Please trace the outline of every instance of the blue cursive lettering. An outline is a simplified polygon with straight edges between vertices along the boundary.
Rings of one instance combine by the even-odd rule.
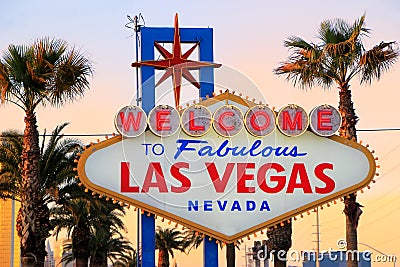
[[[297,146],[287,147],[283,147],[279,146],[275,147],[269,146],[261,146],[263,145],[261,140],[255,140],[249,148],[245,146],[232,146],[234,147],[229,146],[229,140],[224,140],[218,147],[214,147],[207,142],[209,141],[201,140],[179,139],[175,142],[178,144],[177,151],[174,156],[174,159],[176,159],[185,151],[191,151],[197,153],[199,157],[207,156],[211,157],[215,155],[222,158],[227,156],[240,157],[246,156],[248,155],[252,157],[260,156],[265,157],[273,156],[280,157],[293,157],[293,158],[306,156],[308,152],[299,152]],[[189,146],[192,144],[204,144],[199,148]]]

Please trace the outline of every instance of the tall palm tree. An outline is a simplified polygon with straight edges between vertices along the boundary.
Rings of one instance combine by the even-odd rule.
[[[170,254],[173,259],[174,257],[174,249],[182,252],[186,252],[186,250],[192,246],[193,240],[185,233],[180,232],[177,228],[168,228],[164,229],[158,225],[156,233],[156,249],[160,250],[158,251],[158,267],[169,267],[170,265],[169,258]]]
[[[358,118],[355,113],[351,96],[350,81],[358,75],[361,84],[369,84],[374,80],[379,80],[382,74],[391,68],[399,54],[396,42],[381,42],[369,50],[365,49],[362,38],[369,35],[369,30],[365,26],[365,14],[351,24],[341,19],[322,21],[319,30],[319,43],[310,43],[297,36],[289,37],[283,44],[294,52],[287,61],[280,64],[274,71],[276,75],[285,75],[286,79],[301,87],[310,87],[317,85],[328,88],[334,85],[338,86],[339,92],[339,110],[342,116],[342,121],[339,133],[342,137],[355,141],[357,140],[356,125]],[[357,203],[355,194],[351,194],[345,198],[346,232],[347,250],[357,250],[357,226],[361,212],[361,205]],[[357,266],[357,259],[348,260],[348,266]]]
[[[36,207],[41,205],[38,193],[40,187],[39,178],[39,160],[40,156],[39,139],[35,110],[38,105],[62,106],[66,101],[72,101],[81,96],[89,86],[88,78],[92,73],[92,66],[88,59],[77,50],[73,48],[69,50],[66,42],[58,39],[42,38],[29,45],[10,45],[4,54],[3,58],[0,62],[0,88],[1,100],[13,103],[25,111],[24,147],[22,153],[22,189],[24,193],[21,198],[20,219],[21,248],[22,266],[43,266],[44,262],[33,263],[34,259],[38,257],[36,249],[41,246],[42,238],[40,231],[40,219]]]
[[[76,153],[80,151],[81,144],[79,140],[66,138],[61,135],[62,130],[66,127],[67,123],[57,126],[50,136],[49,142],[46,142],[46,137],[44,134],[42,144],[40,148],[39,171],[39,181],[40,187],[37,192],[38,198],[36,209],[38,219],[36,224],[39,228],[37,234],[40,238],[40,245],[35,248],[35,260],[43,263],[46,255],[45,241],[52,229],[49,222],[49,213],[48,204],[57,201],[58,197],[58,186],[63,182],[74,177],[75,173],[73,169],[75,165],[73,161]],[[22,164],[21,153],[23,149],[23,139],[22,134],[15,131],[9,131],[2,134],[2,138],[0,146],[0,161],[3,167],[0,173],[0,195],[20,201],[24,193],[20,185],[21,181]],[[19,221],[21,217],[17,216],[17,230],[20,235],[21,230]]]

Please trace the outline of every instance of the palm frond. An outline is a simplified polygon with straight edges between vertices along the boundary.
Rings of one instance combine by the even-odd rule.
[[[49,104],[58,106],[82,96],[89,87],[89,76],[93,75],[93,66],[89,59],[80,51],[74,48],[68,49],[68,45],[64,40],[45,37],[34,41],[31,45],[10,45],[4,54],[3,59],[0,63],[0,90],[2,102],[9,101],[19,106],[25,110],[34,111],[37,106]]]
[[[390,69],[390,68],[396,61],[399,55],[399,50],[396,42],[382,42],[370,50],[366,51],[361,57],[359,62],[361,69],[361,83],[371,83],[373,79],[379,80],[382,74]]]
[[[89,76],[93,75],[93,67],[90,61],[78,51],[74,49],[69,50],[60,59],[57,66],[51,84],[50,82],[49,91],[51,92],[49,100],[53,105],[57,106],[64,105],[68,101],[73,101],[83,96],[84,92],[89,88]]]
[[[361,75],[361,83],[369,83],[374,79],[379,79],[382,73],[390,68],[394,63],[399,55],[399,49],[394,48],[395,42],[383,42],[367,52],[365,50],[362,38],[368,35],[370,30],[365,27],[365,14],[351,24],[342,19],[326,20],[320,24],[318,38],[320,43],[314,44],[306,41],[299,37],[291,36],[284,42],[284,46],[289,48],[292,52],[287,61],[281,63],[278,67],[274,69],[274,73],[278,75],[284,75],[288,81],[301,88],[306,88],[316,86],[321,86],[328,89],[334,82],[341,88],[348,88],[351,79],[357,75]]]

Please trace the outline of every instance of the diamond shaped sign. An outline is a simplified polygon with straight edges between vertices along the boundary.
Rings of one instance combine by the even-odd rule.
[[[130,204],[156,215],[161,216],[218,239],[229,243],[255,232],[289,219],[296,215],[365,187],[370,183],[375,173],[375,162],[371,153],[364,147],[354,142],[335,136],[329,138],[318,136],[310,131],[296,137],[286,136],[276,129],[266,136],[258,137],[243,129],[234,136],[226,137],[220,135],[212,128],[202,136],[189,136],[186,132],[181,130],[169,136],[163,137],[155,134],[148,130],[139,136],[132,138],[117,136],[94,145],[84,151],[78,163],[79,176],[84,185],[99,194],[108,196],[118,201]],[[244,114],[254,104],[239,97],[226,93],[198,103],[208,108],[213,113],[225,104],[233,105]]]

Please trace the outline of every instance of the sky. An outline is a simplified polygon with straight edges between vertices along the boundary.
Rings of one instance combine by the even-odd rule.
[[[307,90],[295,88],[282,77],[275,76],[272,70],[290,55],[283,45],[284,39],[294,34],[314,43],[320,22],[326,19],[342,18],[351,23],[365,13],[367,27],[371,29],[370,36],[365,39],[366,48],[371,48],[382,41],[400,41],[400,2],[395,0],[320,1],[316,0],[298,1],[213,1],[209,0],[197,1],[66,1],[4,1],[0,3],[1,14],[0,55],[11,44],[27,44],[38,38],[45,36],[61,38],[82,51],[92,60],[95,70],[89,90],[82,99],[60,108],[46,107],[37,109],[39,132],[50,131],[63,122],[70,122],[65,134],[102,134],[115,132],[113,121],[117,111],[135,98],[135,70],[129,66],[135,59],[135,41],[132,30],[123,26],[128,22],[127,15],[133,16],[141,13],[147,27],[155,26],[172,27],[175,13],[179,13],[180,27],[212,27],[214,31],[214,60],[243,78],[236,84],[226,80],[221,84],[238,88],[230,88],[275,107],[279,108],[291,102],[300,105],[309,111],[315,106],[325,103],[338,106],[338,90],[334,87],[327,91],[317,87]],[[379,158],[380,174],[372,188],[359,196],[359,201],[364,207],[359,226],[359,242],[375,248],[387,254],[400,255],[400,232],[398,225],[400,204],[400,162],[400,131],[388,131],[370,132],[359,131],[359,140],[369,144]],[[400,128],[400,118],[398,114],[398,105],[400,77],[400,63],[398,63],[378,81],[369,86],[359,85],[359,79],[353,79],[351,86],[356,112],[360,119],[358,129]],[[336,242],[345,236],[343,205],[339,204],[320,211],[321,249],[337,248]],[[293,223],[293,249],[302,250],[315,248],[315,214]],[[11,129],[23,130],[24,112],[11,104],[3,104],[0,108],[0,131]],[[201,249],[188,256],[177,254],[177,262],[183,266],[195,258],[197,266],[201,266]],[[237,266],[244,266],[244,248],[237,252]],[[128,218],[129,235],[132,239],[135,234],[134,219]],[[392,263],[379,264],[374,262],[373,266],[391,266]],[[224,265],[223,252],[220,252],[220,264]],[[90,142],[97,138],[86,138],[84,142]],[[360,244],[360,249],[368,249],[365,245]],[[252,245],[253,239],[247,245]]]

